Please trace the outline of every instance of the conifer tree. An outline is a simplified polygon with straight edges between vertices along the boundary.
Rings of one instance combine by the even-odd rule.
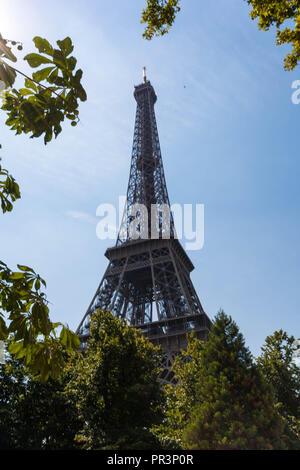
[[[272,388],[267,384],[257,366],[253,361],[249,350],[245,345],[245,341],[236,324],[231,318],[221,311],[216,317],[207,342],[203,347],[201,353],[201,362],[199,366],[199,373],[200,379],[197,384],[197,403],[193,410],[191,418],[183,433],[183,447],[187,449],[235,449],[239,450],[286,449],[293,445],[285,422],[279,414],[275,406]]]
[[[203,346],[203,342],[198,340],[192,331],[188,338],[187,350],[182,350],[180,355],[176,356],[172,369],[174,373],[176,381],[176,386],[168,385],[164,385],[165,399],[165,405],[163,423],[153,427],[153,431],[160,441],[164,449],[181,449],[182,437],[183,430],[189,421],[193,409],[198,402],[198,397],[197,390],[198,384],[201,379],[201,354]]]
[[[296,353],[300,351],[300,347],[293,336],[288,336],[288,334],[282,330],[280,330],[267,337],[262,348],[262,354],[258,359],[258,363],[266,379],[274,388],[276,399],[282,406],[283,412],[287,415],[292,415],[300,419],[300,369],[295,360]]]
[[[289,426],[300,440],[300,368],[297,359],[299,358],[300,348],[299,341],[296,341],[294,337],[289,335],[281,329],[266,338],[265,342],[262,348],[262,353],[258,359],[257,362],[266,380],[273,388],[278,408],[283,417],[287,420]]]

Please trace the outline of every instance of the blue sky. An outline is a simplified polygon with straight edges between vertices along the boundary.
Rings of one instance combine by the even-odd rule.
[[[275,31],[261,32],[250,18],[247,3],[242,0],[218,0],[214,2],[182,1],[182,9],[170,34],[149,42],[142,39],[143,26],[140,22],[140,14],[145,2],[141,0],[122,1],[78,0],[53,1],[47,7],[39,0],[12,0],[6,5],[1,1],[1,32],[3,36],[23,41],[25,53],[33,50],[31,39],[37,34],[53,41],[71,36],[75,45],[74,54],[84,72],[84,85],[88,94],[88,102],[81,105],[81,124],[73,130],[67,122],[59,138],[45,147],[42,141],[16,136],[3,126],[5,115],[1,115],[2,164],[15,176],[21,187],[23,199],[16,203],[14,211],[0,218],[0,258],[14,269],[17,263],[32,266],[47,280],[52,319],[66,322],[75,330],[85,312],[107,265],[104,250],[112,243],[96,238],[96,209],[100,203],[117,204],[119,195],[125,194],[127,188],[135,113],[133,86],[141,82],[141,72],[144,65],[157,94],[156,113],[166,177],[171,203],[190,204],[203,203],[205,207],[205,244],[202,250],[188,252],[195,266],[192,278],[205,311],[212,318],[221,307],[238,323],[252,352],[257,355],[265,337],[280,327],[299,338],[300,269],[299,224],[300,196],[299,184],[300,168],[299,149],[300,105],[291,104],[292,82],[300,78],[300,67],[291,72],[283,71],[283,59],[288,47],[275,47]],[[26,70],[26,63],[20,60],[19,68]]]

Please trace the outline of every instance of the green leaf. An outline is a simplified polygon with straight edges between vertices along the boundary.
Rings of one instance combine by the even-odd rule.
[[[75,77],[74,78],[78,85],[79,85],[83,75],[83,71],[80,69],[78,69],[75,74]]]
[[[33,73],[32,76],[35,81],[39,82],[46,79],[49,75],[51,71],[56,67],[52,66],[51,67],[47,67],[43,69],[39,70],[38,71]]]
[[[29,365],[31,361],[32,357],[32,350],[30,346],[27,346],[25,355],[25,361],[26,365]]]
[[[83,87],[80,85],[77,89],[77,94],[81,101],[83,102],[87,100],[87,95]]]
[[[55,83],[56,78],[57,80],[58,74],[58,68],[55,68],[53,72],[48,76],[47,81],[50,83]]]
[[[77,62],[76,58],[74,57],[69,57],[71,58],[67,59],[67,64],[68,70],[73,71],[75,69]]]
[[[49,42],[45,39],[38,36],[37,36],[33,38],[33,40],[35,45],[39,51],[41,53],[45,53],[51,56],[52,56],[53,52],[53,48]]]
[[[66,64],[66,60],[64,54],[59,50],[55,49],[53,55],[53,62],[61,68],[65,68]]]
[[[41,284],[39,279],[38,278],[35,282],[35,289],[38,291],[40,288]]]
[[[68,344],[68,338],[67,329],[64,327],[63,327],[60,334],[60,338],[59,336],[61,343],[65,346],[69,345]]]
[[[57,44],[66,57],[72,52],[73,52],[74,47],[73,46],[72,41],[70,37],[66,37],[64,40],[60,41],[58,39]]]
[[[40,323],[41,317],[43,315],[43,311],[39,303],[35,303],[32,308],[31,312],[32,320],[33,325],[37,328],[38,328]]]
[[[19,88],[19,92],[22,96],[26,96],[34,94],[35,93],[31,90],[25,88],[21,88],[20,90]]]
[[[46,144],[52,140],[53,133],[51,129],[47,129],[45,133],[44,139],[44,143]]]
[[[23,265],[19,265],[19,263],[17,266],[19,270],[23,271],[32,272],[30,273],[35,273],[35,271],[31,268]]]
[[[48,63],[52,63],[52,61],[46,57],[35,53],[33,53],[26,55],[24,58],[32,68],[35,68],[41,65],[42,64]]]
[[[14,354],[18,354],[23,348],[24,347],[23,342],[12,342],[8,347],[8,349],[9,353]]]
[[[16,280],[24,278],[24,274],[23,273],[15,272],[14,273],[10,275],[10,279],[12,280]]]
[[[36,92],[37,92],[37,87],[33,81],[27,78],[25,80],[25,86],[28,88],[30,88]]]
[[[8,331],[7,327],[3,318],[0,315],[0,340],[2,340],[2,341],[7,339]]]
[[[22,315],[19,315],[13,319],[10,323],[8,328],[8,332],[10,333],[14,333],[16,339],[22,339],[22,334],[23,336],[26,329],[26,317]]]
[[[78,349],[80,346],[80,340],[78,336],[74,332],[70,331],[71,341],[71,345],[74,349]]]
[[[48,335],[51,330],[51,325],[48,314],[48,308],[45,304],[41,303],[35,303],[32,309],[32,313],[35,324],[34,325],[39,327],[39,331],[44,335]]]

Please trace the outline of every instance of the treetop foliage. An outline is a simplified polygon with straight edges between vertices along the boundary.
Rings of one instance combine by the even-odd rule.
[[[47,40],[37,36],[32,40],[39,52],[27,54],[24,58],[32,68],[40,68],[32,73],[32,77],[25,76],[25,87],[18,90],[14,88],[5,92],[2,109],[8,113],[7,125],[18,134],[23,134],[31,133],[31,137],[39,137],[43,135],[45,144],[52,140],[53,135],[57,137],[62,130],[61,124],[65,118],[71,120],[72,126],[76,126],[79,120],[79,101],[86,101],[87,95],[81,83],[83,73],[81,69],[76,70],[77,59],[71,55],[74,49],[71,39],[68,37],[61,41],[57,41],[58,48],[54,48]],[[7,81],[7,85],[12,85],[11,81]]]
[[[293,336],[289,336],[284,330],[274,331],[273,335],[268,335],[262,348],[262,353],[258,359],[258,364],[267,380],[273,387],[277,402],[278,402],[283,413],[287,417],[294,416],[299,422],[299,434],[300,432],[300,368],[296,361],[299,356],[300,350],[300,345]]]
[[[286,348],[289,337],[282,331],[276,332],[265,340],[263,356],[267,353],[266,366],[252,357],[236,324],[221,311],[215,319],[207,342],[198,341],[194,333],[189,334],[188,349],[177,357],[173,369],[178,381],[176,386],[168,386],[161,390],[157,381],[163,352],[136,330],[107,312],[99,311],[92,317],[90,339],[84,354],[80,350],[69,353],[60,376],[42,383],[32,375],[20,360],[10,357],[5,365],[0,366],[0,449],[68,449],[119,450],[242,449],[300,449],[299,420],[293,415],[287,416],[282,406],[278,403],[281,377],[283,381],[287,380],[286,366],[290,370],[290,348]],[[299,398],[299,381],[293,390]],[[282,400],[283,404],[289,403],[284,394]]]
[[[253,20],[258,18],[258,24],[259,28],[265,31],[269,30],[271,26],[276,26],[277,32],[276,45],[288,44],[292,44],[292,52],[288,52],[284,60],[284,68],[287,70],[293,70],[299,62],[300,56],[300,0],[247,0],[248,3],[252,8],[250,15]],[[281,28],[285,22],[289,22],[289,26],[281,30]]]
[[[284,60],[284,66],[285,70],[293,70],[299,62],[300,56],[300,0],[246,0],[251,7],[250,16],[252,20],[258,19],[258,25],[260,30],[268,31],[273,25],[277,30],[276,45],[288,44],[292,44],[292,51],[287,54]],[[146,23],[146,28],[143,34],[144,39],[150,40],[155,36],[162,36],[168,33],[173,25],[177,15],[181,8],[179,6],[180,0],[147,0],[147,6],[142,12],[142,18],[141,23]],[[280,28],[288,21],[288,27]]]
[[[161,417],[163,396],[157,379],[160,371],[161,351],[157,348],[137,330],[127,325],[126,322],[118,319],[108,312],[98,311],[92,317],[90,330],[91,336],[83,357],[80,353],[69,363],[68,370],[70,379],[67,388],[67,393],[71,402],[76,402],[79,416],[83,424],[82,428],[77,435],[76,439],[85,449],[125,449],[152,448],[156,440],[149,430],[150,426],[158,422]]]
[[[64,392],[67,377],[65,373],[61,374],[59,378],[54,380],[50,378],[46,383],[35,379],[18,359],[9,358],[5,364],[0,366],[0,449],[19,450],[23,449],[30,450],[52,450],[73,449],[77,447],[74,437],[80,425],[77,415],[75,403],[69,403]]]
[[[172,448],[228,450],[241,449],[246,450],[299,448],[299,441],[293,429],[281,415],[277,408],[273,388],[265,379],[260,368],[254,361],[249,350],[245,345],[245,341],[235,322],[221,310],[214,320],[206,343],[200,342],[193,334],[189,337],[188,348],[183,357],[178,357],[175,362],[174,371],[179,384],[175,387],[166,387],[166,401],[165,418],[163,424],[153,429],[162,443],[166,443]]]
[[[180,10],[179,4],[181,0],[147,0],[147,8],[142,11],[142,18],[141,23],[146,23],[147,25],[143,35],[144,39],[151,40],[155,36],[162,36],[169,32],[175,20],[177,14]]]

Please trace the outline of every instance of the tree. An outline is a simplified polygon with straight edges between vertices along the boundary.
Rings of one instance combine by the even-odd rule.
[[[219,312],[213,324],[207,343],[203,347],[201,355],[201,379],[197,385],[198,402],[194,409],[190,422],[183,432],[183,444],[185,448],[194,449],[235,449],[250,450],[273,449],[286,449],[293,444],[286,426],[275,407],[272,389],[265,381],[257,366],[253,361],[249,350],[245,345],[244,339],[235,322],[223,312]]]
[[[187,351],[182,350],[180,355],[176,356],[172,369],[174,373],[176,381],[176,386],[168,385],[164,386],[165,400],[165,405],[163,423],[153,427],[153,431],[160,441],[164,449],[180,449],[182,444],[182,434],[183,430],[187,425],[190,419],[192,411],[198,402],[198,395],[197,390],[198,384],[201,380],[201,367],[203,342],[198,340],[193,331],[188,337]]]
[[[280,411],[289,424],[293,431],[297,433],[300,440],[300,369],[295,360],[295,356],[299,355],[300,350],[300,346],[293,336],[289,336],[286,332],[280,330],[267,337],[262,348],[262,352],[257,361],[260,368],[267,382],[273,387],[275,394],[275,398]]]
[[[45,39],[36,36],[33,40],[39,53],[27,54],[24,58],[32,68],[38,69],[29,76],[15,68],[10,62],[16,63],[17,59],[11,49],[16,46],[18,50],[22,50],[22,44],[3,38],[0,34],[0,80],[5,90],[2,94],[3,103],[1,108],[9,116],[5,123],[18,134],[30,134],[31,139],[43,136],[45,145],[52,140],[53,135],[57,137],[63,129],[61,125],[65,118],[70,120],[73,127],[79,120],[79,101],[85,101],[87,97],[81,82],[83,70],[76,70],[77,59],[71,55],[74,45],[69,37],[57,42],[58,49],[54,47]],[[38,374],[42,380],[46,380],[49,376],[55,379],[61,371],[64,362],[62,345],[67,351],[79,347],[79,339],[70,329],[61,323],[52,323],[49,316],[48,299],[40,287],[46,287],[45,281],[31,268],[18,264],[18,271],[14,272],[2,261],[0,262],[0,340],[10,340],[9,352],[19,359],[23,358],[26,365],[31,368],[32,373]],[[0,165],[0,196],[2,213],[13,210],[13,203],[21,197],[19,186],[12,176]],[[17,90],[14,86],[17,74],[25,77],[24,87]],[[56,329],[61,328],[59,336]]]
[[[23,368],[21,364],[17,361],[8,362],[4,365],[0,365],[0,449],[13,449],[18,441],[16,434],[16,432],[19,428],[20,421],[16,412],[17,407],[24,394],[25,388]]]
[[[293,70],[296,66],[300,58],[300,0],[247,0],[252,9],[250,15],[253,20],[258,18],[258,23],[259,29],[266,31],[270,29],[270,27],[275,26],[277,31],[276,45],[289,44],[293,44],[292,52],[287,53],[286,57],[284,60],[284,68],[287,70]],[[281,30],[281,27],[287,22],[288,26]]]
[[[67,402],[64,392],[67,376],[62,374],[58,380],[49,379],[45,384],[38,381],[28,372],[20,361],[10,358],[5,365],[0,366],[0,449],[53,450],[77,448],[74,438],[79,426],[75,404]]]
[[[175,20],[177,14],[180,10],[179,4],[180,0],[147,0],[147,8],[142,11],[142,18],[141,23],[146,23],[147,25],[143,35],[144,39],[151,40],[155,36],[162,36],[169,32]]]
[[[291,44],[293,47],[291,52],[287,54],[284,60],[284,68],[287,70],[293,70],[296,66],[300,58],[300,0],[246,0],[248,4],[252,7],[250,14],[252,20],[258,19],[258,25],[260,30],[268,31],[273,25],[277,30],[276,45]],[[145,39],[150,40],[155,36],[162,36],[169,32],[174,23],[177,15],[180,10],[179,4],[181,0],[147,0],[147,6],[142,12],[142,17],[141,22],[147,25],[143,35]],[[281,30],[281,27],[288,22],[288,26]]]
[[[6,169],[2,168],[0,163],[0,191],[1,209],[3,213],[12,211],[14,202],[21,197],[20,192],[19,186],[13,177],[9,173]],[[1,150],[1,144],[0,147]]]
[[[76,58],[69,55],[75,50],[70,37],[57,41],[58,48],[53,47],[47,40],[37,36],[33,41],[40,54],[34,53],[27,54],[24,59],[31,68],[43,67],[28,76],[7,63],[7,60],[16,60],[6,43],[10,42],[0,37],[0,76],[5,85],[11,88],[5,92],[3,99],[4,102],[1,109],[7,112],[8,116],[6,123],[16,134],[31,133],[32,138],[44,137],[45,144],[52,140],[53,134],[56,138],[62,130],[61,124],[65,118],[71,120],[72,126],[76,126],[79,119],[79,101],[86,101],[87,95],[81,83],[83,73],[81,69],[75,70],[77,62]],[[12,88],[17,73],[25,77],[24,88],[17,89]],[[6,70],[12,71],[9,75]]]
[[[150,449],[157,448],[158,443],[150,431],[150,427],[160,421],[163,396],[157,380],[161,356],[159,350],[143,336],[141,332],[130,327],[123,321],[116,318],[110,313],[99,311],[92,317],[90,330],[91,336],[84,354],[78,353],[68,367],[70,379],[66,389],[69,401],[76,403],[80,420],[84,423],[76,438],[84,449]]]
[[[169,435],[171,442],[175,440],[183,449],[206,449],[210,450],[240,449],[244,450],[265,449],[284,449],[297,447],[296,439],[276,409],[272,388],[265,381],[259,369],[255,363],[235,322],[222,311],[214,319],[207,343],[202,343],[193,336],[189,337],[188,351],[189,361],[184,358],[175,361],[176,378],[181,379],[175,389],[169,388],[167,393],[166,418],[162,426],[155,429],[160,432],[159,436],[163,443]]]

